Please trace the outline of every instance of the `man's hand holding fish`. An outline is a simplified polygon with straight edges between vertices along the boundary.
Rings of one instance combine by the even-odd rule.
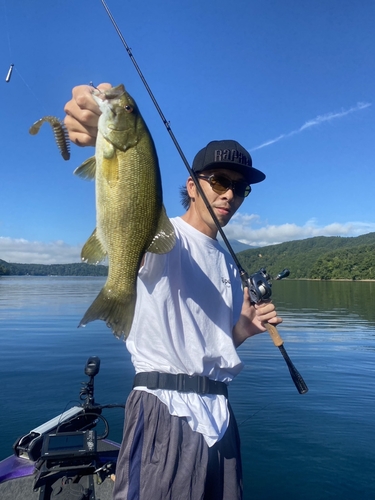
[[[72,95],[72,99],[66,104],[64,109],[66,116],[64,121],[69,134],[70,140],[78,146],[95,146],[99,116],[101,115],[101,111],[97,103],[92,97],[93,87],[88,85],[82,85],[73,88]],[[113,86],[108,83],[103,83],[98,85],[97,89],[104,92]]]

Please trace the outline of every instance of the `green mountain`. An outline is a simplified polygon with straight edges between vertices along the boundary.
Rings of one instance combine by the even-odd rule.
[[[59,264],[44,265],[42,264],[25,264],[9,263],[0,259],[0,275],[15,275],[19,276],[23,275],[40,276],[49,276],[53,275],[66,276],[106,276],[108,273],[108,267],[103,265],[91,265],[83,263]]]
[[[258,247],[254,246],[251,246],[234,239],[229,239],[229,242],[233,250],[236,254],[245,250],[256,248]],[[227,251],[227,247],[220,235],[218,235],[218,240],[222,247]]]
[[[289,268],[291,279],[345,279],[354,280],[375,279],[375,232],[356,237],[317,237],[294,241],[242,251],[237,254],[243,268],[250,274],[255,272],[264,267],[271,276],[275,276],[285,268]],[[33,275],[42,276],[51,275],[74,276],[106,276],[108,272],[108,267],[103,265],[90,265],[81,263],[45,265],[39,264],[12,264],[0,259],[0,275]]]
[[[239,253],[238,257],[242,266],[250,274],[264,267],[270,275],[275,276],[286,267],[290,270],[290,277],[296,279],[348,279],[352,280],[375,279],[375,232],[356,237],[316,237],[248,250]]]

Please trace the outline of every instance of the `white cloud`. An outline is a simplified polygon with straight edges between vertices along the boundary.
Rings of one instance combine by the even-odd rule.
[[[319,225],[317,220],[312,218],[301,226],[294,223],[286,223],[279,225],[270,224],[262,220],[257,214],[236,213],[224,231],[228,239],[233,239],[252,246],[265,246],[290,241],[304,239],[317,236],[334,236],[353,237],[375,231],[375,223],[356,222],[338,223],[334,222],[325,226]],[[4,237],[0,237],[0,259],[12,263],[59,264],[80,262],[81,245],[73,246],[60,241],[50,242],[49,243]]]
[[[23,239],[15,239],[7,237],[0,237],[0,259],[13,263],[31,263],[48,264],[80,262],[80,258],[81,246],[72,246],[67,244],[62,241],[58,241],[47,243],[35,241],[30,241]]]
[[[308,121],[297,129],[288,133],[282,134],[275,138],[267,141],[249,150],[254,151],[265,147],[273,144],[285,138],[290,137],[299,133],[312,127],[317,126],[325,122],[329,122],[335,119],[341,118],[351,113],[356,112],[371,106],[371,103],[359,102],[356,106],[352,107],[347,110],[342,110],[339,112],[331,112],[323,115],[319,115],[315,118]]]
[[[304,239],[317,236],[334,236],[353,237],[375,231],[375,223],[354,222],[340,223],[332,223],[325,226],[318,225],[317,219],[310,219],[302,226],[292,223],[286,223],[279,225],[273,225],[262,221],[259,216],[239,213],[237,213],[225,229],[225,233],[228,239],[234,239],[252,246],[265,246],[290,241]]]

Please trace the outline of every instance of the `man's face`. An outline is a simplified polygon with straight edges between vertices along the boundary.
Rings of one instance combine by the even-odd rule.
[[[245,198],[235,194],[231,187],[223,193],[218,193],[212,188],[208,179],[200,178],[202,176],[208,178],[212,173],[220,177],[224,177],[232,181],[244,181],[243,175],[233,170],[221,169],[202,171],[198,176],[200,185],[206,196],[209,204],[213,210],[222,228],[229,222],[231,218],[241,205]],[[211,236],[210,232],[214,232],[216,237],[216,226],[201,197],[197,191],[193,180],[189,178],[187,184],[188,192],[194,204],[195,220],[198,225],[197,229]]]

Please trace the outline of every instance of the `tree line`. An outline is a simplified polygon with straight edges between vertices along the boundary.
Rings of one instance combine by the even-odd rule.
[[[0,275],[15,276],[23,276],[27,275],[34,276],[49,276],[53,275],[62,276],[106,276],[108,273],[108,267],[103,265],[93,265],[82,263],[56,264],[45,265],[41,264],[25,264],[9,263],[0,259]]]
[[[286,267],[290,270],[290,279],[316,279],[320,280],[341,279],[358,280],[375,279],[375,232],[356,237],[316,237],[246,250],[237,254],[243,268],[250,274],[264,267],[271,276],[275,276]],[[0,275],[20,275],[43,276],[51,275],[68,276],[107,276],[109,267],[102,265],[91,265],[83,263],[59,264],[44,265],[40,264],[12,264],[0,259]]]
[[[375,232],[356,237],[317,237],[283,243],[239,252],[238,257],[242,266],[250,274],[257,271],[261,268],[265,268],[270,275],[274,277],[285,268],[290,269],[290,279],[318,279],[322,280],[339,279],[358,280],[375,279]]]

